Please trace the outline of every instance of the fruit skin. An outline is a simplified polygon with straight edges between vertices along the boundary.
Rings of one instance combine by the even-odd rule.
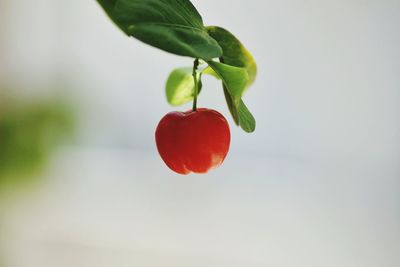
[[[171,112],[163,117],[157,127],[155,135],[158,152],[168,167],[177,173],[185,175],[191,173],[205,173],[212,169],[217,167],[222,164],[228,152],[230,144],[230,131],[228,123],[224,117],[218,112],[214,110],[204,108],[200,108],[195,111],[179,112]]]

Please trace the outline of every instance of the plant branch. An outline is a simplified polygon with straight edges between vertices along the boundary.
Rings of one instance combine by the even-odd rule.
[[[193,109],[192,107],[193,111],[196,111],[197,109],[197,102],[199,87],[199,82],[197,76],[197,71],[199,64],[199,60],[197,57],[194,62],[193,69],[194,88],[194,90]]]

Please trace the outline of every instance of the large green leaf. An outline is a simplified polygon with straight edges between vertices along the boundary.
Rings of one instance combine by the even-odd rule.
[[[214,38],[219,44],[223,50],[223,63],[233,66],[245,68],[247,70],[249,79],[248,78],[247,87],[248,87],[254,82],[257,74],[257,66],[255,61],[253,57],[250,53],[236,37],[224,28],[213,26],[209,26],[207,29],[210,36]]]
[[[183,68],[178,68],[172,71],[168,78],[166,85],[166,94],[169,105],[176,106],[182,105],[193,100],[195,91],[195,86],[193,76],[193,68],[189,67]],[[200,94],[202,85],[201,80],[201,73],[198,73],[197,78],[199,82],[199,87],[198,89]]]
[[[97,0],[111,18],[127,35],[132,36],[148,44],[174,54],[207,60],[222,56],[222,49],[218,44],[208,33],[203,24],[201,16],[189,0]]]

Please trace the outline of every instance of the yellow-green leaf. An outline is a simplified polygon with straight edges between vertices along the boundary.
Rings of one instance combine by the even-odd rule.
[[[166,94],[169,105],[176,106],[182,105],[193,100],[194,96],[195,88],[193,76],[193,69],[189,67],[185,68],[179,68],[172,71],[168,78],[166,85]]]
[[[223,50],[223,54],[222,58],[224,63],[232,66],[241,67],[246,69],[248,73],[248,77],[247,88],[254,83],[257,73],[257,66],[255,61],[252,55],[236,37],[231,33],[225,29],[220,27],[214,26],[208,26],[207,30],[211,37],[215,39]]]

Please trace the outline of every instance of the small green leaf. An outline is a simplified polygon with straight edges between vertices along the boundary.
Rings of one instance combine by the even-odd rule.
[[[97,0],[109,16],[117,25],[122,30],[128,35],[136,38],[148,44],[174,54],[207,60],[222,56],[222,49],[214,39],[208,34],[206,29],[203,24],[201,16],[189,0]]]
[[[240,100],[238,107],[234,105],[232,98],[227,90],[225,86],[223,86],[224,88],[224,93],[227,104],[230,112],[236,125],[240,126],[245,132],[250,133],[254,132],[256,127],[256,123],[255,119],[246,106],[243,101],[244,100]]]
[[[205,68],[202,72],[202,74],[207,74],[212,76],[218,79],[221,79],[217,73],[210,67],[209,66]]]
[[[189,67],[184,68],[179,68],[172,71],[168,78],[166,85],[166,93],[167,99],[170,105],[175,106],[179,106],[184,104],[193,100],[195,88],[194,89],[193,69]],[[201,73],[198,73],[199,89],[199,94],[202,86],[201,79]]]
[[[236,37],[231,33],[225,29],[220,27],[214,26],[208,26],[207,30],[211,37],[215,39],[223,50],[223,63],[230,65],[244,68],[247,70],[249,78],[247,85],[248,88],[254,81],[256,77],[257,73],[257,66],[255,61],[253,57],[250,53]]]
[[[254,117],[248,109],[242,100],[240,100],[240,103],[238,109],[238,114],[240,125],[240,126],[245,132],[250,133],[254,132],[256,127],[256,122]]]
[[[227,89],[225,85],[223,85],[223,88],[224,94],[227,104],[228,107],[234,121],[237,126],[239,126],[240,125],[238,113],[237,109],[233,102],[232,98]]]
[[[232,66],[225,64],[213,61],[208,61],[209,66],[210,66],[221,79],[227,90],[231,96],[235,106],[238,106],[247,84],[248,80],[248,74],[246,70],[247,69]]]

